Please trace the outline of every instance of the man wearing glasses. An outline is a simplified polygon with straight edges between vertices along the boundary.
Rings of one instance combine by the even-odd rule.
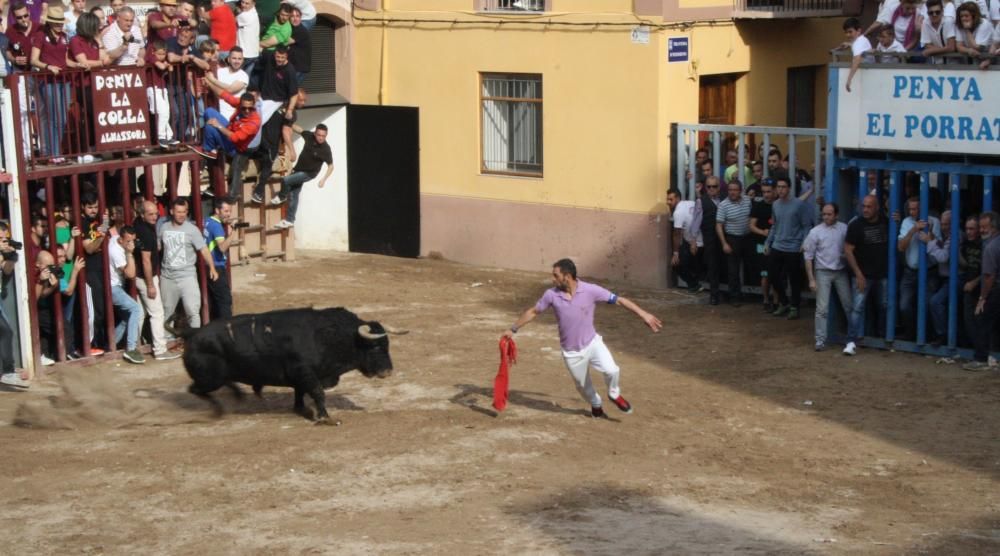
[[[256,136],[261,124],[261,117],[256,107],[257,102],[253,93],[244,93],[239,99],[207,79],[206,84],[219,98],[238,109],[230,121],[214,108],[208,107],[204,112],[205,125],[203,131],[203,143],[201,147],[193,146],[192,150],[203,157],[213,160],[217,159],[219,148],[230,156],[246,153],[250,144]]]
[[[30,72],[30,58],[32,46],[30,37],[35,33],[36,29],[28,8],[23,2],[17,2],[11,6],[11,13],[14,21],[14,25],[9,25],[6,35],[9,42],[4,54],[13,66],[15,72]],[[34,88],[33,83],[28,76],[18,78],[19,110],[20,114],[23,140],[22,145],[23,154],[26,159],[31,157],[31,135],[29,125],[29,100],[33,95],[28,92]]]
[[[923,52],[929,63],[942,64],[946,62],[945,57],[936,55],[955,52],[955,26],[953,20],[943,18],[944,10],[942,0],[928,0],[926,4],[928,16],[923,22],[921,32],[920,43],[923,48]]]

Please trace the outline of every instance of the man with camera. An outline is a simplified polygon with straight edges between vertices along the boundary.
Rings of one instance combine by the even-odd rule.
[[[102,38],[103,45],[115,65],[122,66],[143,66],[146,57],[145,46],[140,27],[136,21],[135,12],[131,7],[125,6],[118,10],[115,22],[107,29]]]
[[[210,315],[213,320],[219,318],[228,318],[232,316],[232,297],[227,268],[227,253],[231,243],[234,228],[239,227],[232,215],[232,209],[235,203],[233,199],[226,197],[215,198],[213,205],[213,215],[205,219],[203,229],[205,241],[211,253],[215,269],[218,274],[218,280],[208,282]]]
[[[37,274],[34,283],[37,302],[37,309],[39,333],[41,341],[41,364],[45,366],[54,365],[56,352],[56,331],[55,308],[53,294],[60,290],[62,280],[65,276],[63,268],[57,264],[55,259],[49,251],[42,250],[36,255],[35,267]],[[79,272],[83,265],[77,264],[74,268],[69,278],[69,283],[75,282]],[[67,345],[71,345],[69,339],[73,333],[72,329],[64,326],[64,335]]]
[[[136,266],[134,254],[136,233],[133,227],[126,225],[121,228],[116,239],[109,242],[108,253],[109,257],[112,300],[115,309],[126,313],[126,319],[116,323],[114,342],[115,347],[125,335],[126,343],[126,350],[123,356],[125,360],[135,364],[145,364],[145,358],[137,348],[140,330],[144,317],[142,306],[125,291],[124,286],[127,280],[136,279]]]
[[[15,349],[12,321],[8,318],[0,303],[0,384],[21,388],[30,388],[30,381],[16,370],[14,357]],[[18,256],[17,250],[23,246],[10,238],[10,229],[6,222],[0,220],[0,256],[3,260],[0,264],[0,284],[2,284],[2,295],[6,296],[13,285],[11,281]]]

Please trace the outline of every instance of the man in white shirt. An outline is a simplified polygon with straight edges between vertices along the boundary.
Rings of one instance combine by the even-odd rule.
[[[260,50],[259,46],[260,38],[260,22],[254,0],[239,0],[240,12],[236,17],[237,27],[237,45],[242,49],[244,57],[244,70],[248,76],[252,74],[254,65],[259,57]]]
[[[116,20],[103,35],[102,40],[105,50],[116,66],[143,66],[145,59],[145,44],[141,30],[136,20],[135,14],[132,8],[125,6],[118,11]]]
[[[696,206],[694,201],[681,199],[680,191],[672,189],[667,192],[667,202],[670,209],[670,216],[672,223],[672,251],[671,266],[676,269],[678,277],[682,279],[690,291],[697,292],[700,287],[699,268],[697,257],[703,244],[700,231],[696,230],[696,235],[692,234],[689,229],[693,220]]]
[[[244,55],[242,47],[236,46],[231,50],[224,64],[219,65],[215,77],[208,72],[204,78],[217,87],[239,97],[245,92],[249,81],[248,74],[241,69],[244,63]],[[220,100],[219,105],[219,111],[227,120],[231,120],[237,109],[224,101]]]
[[[944,6],[942,0],[928,0],[926,6],[928,18],[923,21],[920,43],[923,48],[924,55],[928,57],[929,62],[935,64],[945,64],[945,59],[939,55],[955,51],[955,30],[954,19],[949,20],[944,17]]]
[[[837,220],[839,209],[835,203],[827,203],[822,207],[821,214],[822,222],[811,229],[803,243],[805,266],[810,288],[816,295],[815,326],[815,351],[822,351],[826,348],[828,311],[832,288],[836,291],[846,315],[853,303],[844,256],[844,248],[847,230],[847,225]]]
[[[112,299],[115,308],[125,313],[128,317],[116,324],[113,348],[125,335],[126,341],[126,351],[123,356],[125,360],[137,364],[143,364],[145,360],[141,352],[137,349],[140,330],[144,317],[142,306],[125,291],[124,286],[126,280],[134,279],[136,275],[136,268],[134,255],[136,232],[132,226],[124,226],[120,229],[118,237],[108,243],[108,258],[110,266],[110,280]]]

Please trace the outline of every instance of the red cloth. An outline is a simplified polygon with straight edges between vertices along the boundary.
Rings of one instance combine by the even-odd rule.
[[[500,363],[498,371],[494,381],[493,407],[499,411],[503,411],[505,409],[508,397],[509,375],[509,366],[516,363],[517,351],[516,345],[513,339],[505,336],[500,339],[499,347],[500,351]]]
[[[225,4],[215,8],[208,12],[210,23],[210,37],[218,42],[220,51],[227,52],[233,48],[236,44],[237,36],[237,27],[235,17],[230,7]]]

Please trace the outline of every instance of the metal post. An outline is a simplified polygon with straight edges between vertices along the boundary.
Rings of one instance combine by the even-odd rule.
[[[789,149],[788,155],[789,163],[788,175],[790,182],[792,196],[797,196],[800,192],[801,185],[796,178],[796,136],[790,133],[788,137]]]
[[[63,299],[60,282],[52,296],[52,327],[56,348],[55,360],[60,361],[66,360],[66,351],[64,323]],[[61,267],[58,263],[58,244],[56,234],[54,213],[55,207],[53,178],[47,177],[44,183],[46,197],[45,201],[49,234],[50,253],[57,266]]]
[[[108,352],[116,351],[117,347],[115,341],[114,332],[115,328],[113,300],[110,283],[110,268],[108,248],[108,243],[112,240],[109,232],[105,231],[104,240],[100,250],[101,254],[102,268],[97,270],[103,274],[103,281],[105,317],[105,329],[107,334]],[[97,172],[97,181],[99,209],[98,217],[102,218],[108,208],[106,200],[105,181],[105,172]],[[119,171],[128,171],[122,167]]]
[[[200,161],[196,159],[190,162],[190,169],[192,185],[192,214],[195,224],[199,229],[203,229],[204,221],[201,198],[200,177]],[[200,253],[196,253],[197,263],[197,267],[199,271],[199,285],[201,297],[201,305],[200,309],[202,326],[208,324],[210,316],[207,283],[210,278],[210,269],[200,255]]]
[[[91,341],[90,310],[87,302],[88,296],[87,290],[88,286],[86,280],[87,270],[85,266],[82,271],[78,273],[78,277],[76,290],[79,294],[80,304],[80,323],[82,347],[82,354],[86,357],[91,356]],[[71,190],[71,199],[73,214],[73,225],[81,229],[82,221],[79,175],[74,173],[70,178]],[[76,256],[86,256],[83,244],[83,238],[82,234],[74,239]],[[92,269],[96,273],[99,269]]]
[[[763,157],[764,157],[763,164],[763,175],[765,178],[769,177],[769,168],[767,164],[767,159],[769,155],[771,143],[770,142],[770,133],[763,133],[764,148]]]
[[[700,169],[696,167],[697,150],[701,148],[698,144],[698,134],[696,130],[692,128],[687,131],[687,140],[689,144],[689,151],[691,154],[688,159],[688,166],[691,176],[687,184],[688,188],[687,193],[687,199],[694,199],[696,194],[696,185],[695,185],[697,173]]]
[[[721,159],[720,161],[721,153],[721,137],[720,132],[716,131],[712,132],[713,142],[713,174],[717,176],[722,180],[722,174],[720,171]]]
[[[823,183],[823,169],[821,151],[821,139],[819,136],[815,136],[814,149],[814,164],[813,187],[814,202],[818,200],[821,197],[826,198],[825,193],[821,187]]]
[[[897,274],[897,251],[899,224],[893,216],[895,213],[899,212],[899,193],[901,177],[901,173],[893,171],[890,175],[889,198],[889,207],[890,216],[888,224],[889,233],[887,294],[886,323],[885,338],[887,342],[894,342],[896,320],[896,313],[898,301]]]
[[[684,132],[680,124],[673,124],[675,149],[674,154],[674,164],[677,170],[675,178],[678,190],[683,191],[686,189],[685,169],[687,166],[687,161],[684,157],[684,153],[686,145],[684,141]],[[692,157],[694,153],[688,152],[688,158]]]
[[[927,304],[928,274],[927,246],[916,235],[912,240],[918,242],[918,266],[917,315],[917,345],[926,345]],[[920,197],[919,220],[928,221],[929,197],[929,174],[923,171],[920,175]]]
[[[961,233],[962,221],[961,200],[958,174],[950,174],[951,210],[951,223],[949,253],[948,316],[948,348],[955,350],[957,343],[959,292],[959,253],[961,242]]]

